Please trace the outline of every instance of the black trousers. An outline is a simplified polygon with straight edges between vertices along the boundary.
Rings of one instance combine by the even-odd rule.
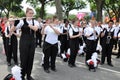
[[[55,63],[58,50],[58,44],[57,43],[52,45],[53,44],[50,44],[46,42],[45,41],[43,46],[44,60],[44,69],[49,69],[50,66],[53,70],[54,69],[56,68]]]
[[[27,77],[30,77],[33,65],[34,56],[35,52],[35,39],[34,38],[30,38],[32,37],[25,35],[27,36],[21,36],[20,43],[20,54],[21,68],[22,68],[21,73],[23,78],[27,73]]]
[[[38,44],[40,48],[41,47],[42,39],[42,34],[39,32],[42,30],[36,32],[36,47]]]
[[[6,51],[7,53],[6,48],[7,50],[6,45],[6,38],[4,32],[2,36],[3,42],[3,43],[5,51],[6,56],[7,56]]]
[[[111,57],[113,45],[111,44],[103,44],[102,47],[102,52],[101,63],[104,63],[105,61],[106,56],[107,58],[108,65],[109,64],[111,64]]]
[[[7,62],[11,63],[11,62],[12,56],[14,61],[16,63],[18,63],[17,49],[18,43],[17,38],[12,36],[10,40],[10,38],[6,38],[6,52],[7,58]],[[9,43],[10,43],[10,44],[9,45]]]
[[[117,56],[120,57],[120,39],[118,42],[118,47],[119,47]]]
[[[61,52],[59,53],[63,54],[65,51],[66,53],[69,47],[69,40],[67,40],[67,36],[62,36],[62,39],[60,40],[61,44],[60,49]]]
[[[91,60],[92,52],[93,54],[96,50],[97,45],[97,41],[95,40],[88,40],[87,38],[86,43],[86,57],[85,61],[89,60],[90,58]]]
[[[70,47],[70,57],[68,63],[68,64],[75,65],[76,57],[78,52],[79,46],[79,39],[75,39],[77,40],[71,40],[69,41]]]
[[[79,38],[79,43],[81,47],[83,45],[83,41],[82,38]]]

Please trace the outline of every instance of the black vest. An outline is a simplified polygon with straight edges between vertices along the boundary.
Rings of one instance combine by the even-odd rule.
[[[21,36],[21,37],[28,38],[35,38],[35,34],[34,30],[30,29],[26,20],[27,19],[23,19],[24,24],[21,28],[22,33]],[[34,20],[32,18],[32,22],[34,26]]]
[[[73,32],[73,36],[76,35],[80,34],[79,33],[79,29],[78,32],[75,32],[73,28],[71,27]],[[78,40],[79,42],[79,37],[78,37],[71,39],[70,37],[70,40]]]
[[[101,44],[113,44],[114,42],[113,35],[114,37],[114,31],[116,30],[110,31],[109,31],[106,29],[104,29],[105,33],[104,37],[101,38]]]

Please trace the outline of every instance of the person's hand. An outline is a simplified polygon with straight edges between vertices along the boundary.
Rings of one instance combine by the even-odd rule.
[[[46,24],[45,24],[41,27],[44,28],[48,25]]]
[[[30,28],[33,26],[31,24],[27,26]]]
[[[78,35],[80,37],[82,34],[80,31]]]
[[[101,38],[102,37],[105,35],[103,31],[101,34]]]

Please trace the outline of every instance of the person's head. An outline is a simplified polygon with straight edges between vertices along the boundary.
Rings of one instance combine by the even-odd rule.
[[[7,18],[5,15],[1,20],[1,24],[2,22],[5,23],[6,23],[8,19]]]
[[[96,20],[90,20],[90,23],[91,27],[95,27],[96,25]]]
[[[52,22],[51,19],[52,18],[47,18],[46,21],[47,24],[50,24]]]
[[[8,20],[11,26],[12,24],[13,26],[15,19],[16,18],[12,15],[11,15]]]
[[[108,27],[112,27],[114,23],[113,20],[109,20],[108,25]]]
[[[79,20],[75,19],[74,20],[73,18],[72,23],[74,26],[75,27],[77,27],[79,22]]]
[[[116,27],[119,26],[119,22],[117,22],[115,23]]]
[[[55,24],[59,24],[59,18],[58,20],[57,16],[53,16],[53,23]]]
[[[98,25],[98,26],[102,26],[100,25],[102,24],[99,20]]]
[[[39,16],[37,20],[39,21],[37,22],[39,22],[43,21],[42,20]]]
[[[87,26],[87,22],[85,21],[82,22],[82,27],[86,27]]]
[[[33,18],[34,14],[34,13],[33,9],[29,8],[27,8],[26,11],[26,17],[31,18]]]
[[[67,23],[68,25],[69,21],[68,19],[64,19],[63,21],[66,25]]]

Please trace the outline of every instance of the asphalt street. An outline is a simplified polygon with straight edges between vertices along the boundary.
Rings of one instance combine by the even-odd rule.
[[[89,71],[85,64],[84,63],[85,57],[81,57],[77,56],[77,58],[76,63],[77,67],[73,68],[68,67],[68,66],[67,62],[63,62],[63,60],[59,57],[57,57],[56,66],[57,72],[50,71],[50,73],[45,73],[41,65],[42,55],[42,48],[37,47],[35,52],[34,63],[32,72],[32,76],[33,76],[35,80],[120,80],[120,59],[116,59],[116,56],[114,55],[112,56],[112,60],[114,67],[111,67],[107,65],[107,63],[103,65],[99,65],[96,71],[96,72]],[[0,37],[0,80],[3,80],[4,77],[11,72],[11,68],[15,65],[13,65],[9,67],[7,66],[6,57],[4,53],[3,54],[2,44],[2,40]],[[19,58],[19,54],[18,52],[18,56]],[[20,61],[19,62],[20,64]]]

